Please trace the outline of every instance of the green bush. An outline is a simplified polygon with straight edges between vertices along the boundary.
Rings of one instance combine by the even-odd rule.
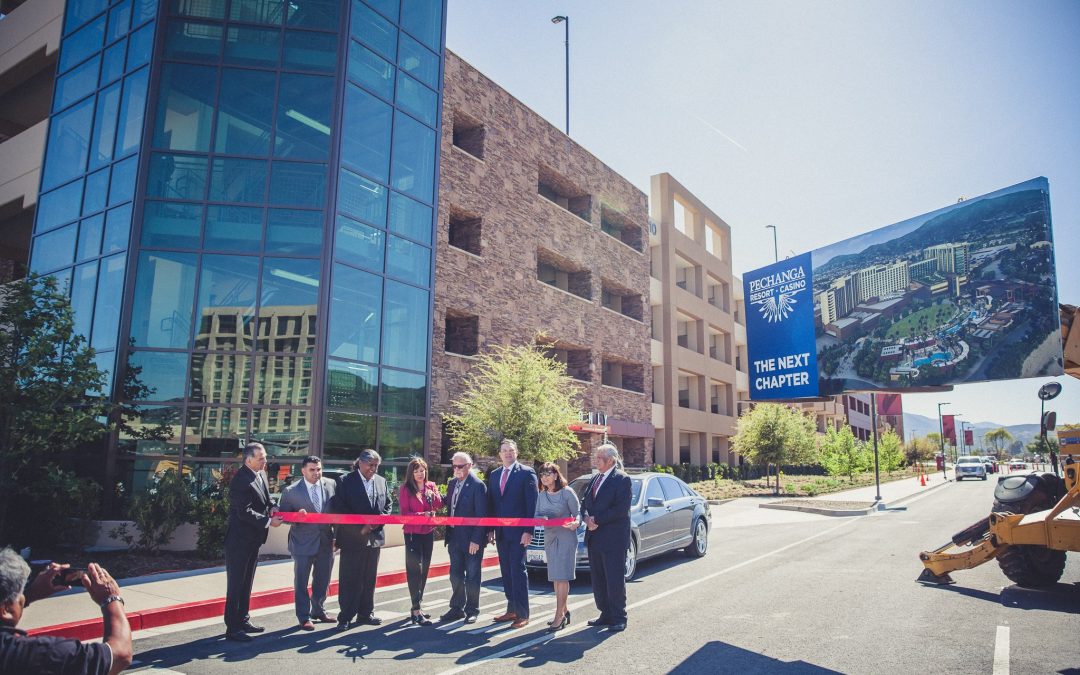
[[[13,543],[22,542],[33,547],[71,547],[79,549],[89,544],[95,530],[93,520],[99,512],[102,487],[90,478],[81,478],[73,471],[67,471],[50,462],[36,475],[33,481],[19,485],[12,503],[19,505],[18,511],[22,514],[32,514],[32,518],[20,519],[16,517],[8,519],[13,533]]]
[[[198,526],[196,549],[199,555],[205,558],[220,558],[223,554],[225,533],[227,528],[230,503],[227,489],[236,469],[228,469],[205,487],[194,503],[194,519]]]
[[[126,524],[110,530],[110,536],[119,539],[132,548],[152,553],[156,553],[171,541],[177,528],[191,517],[194,505],[190,480],[179,475],[177,471],[171,469],[155,474],[147,491],[134,497],[128,515],[138,529],[138,535],[130,533]]]

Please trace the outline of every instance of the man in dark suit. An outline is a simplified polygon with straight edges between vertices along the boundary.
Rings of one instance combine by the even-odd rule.
[[[448,611],[439,618],[443,623],[464,618],[464,623],[474,623],[479,613],[479,600],[481,581],[483,550],[487,540],[487,528],[480,526],[448,526],[444,540],[450,559],[450,570],[449,574],[452,590]],[[444,504],[448,504],[450,517],[486,517],[488,504],[487,486],[471,473],[472,463],[471,457],[463,452],[456,452],[451,459],[454,475],[449,484]]]
[[[289,551],[294,561],[294,601],[296,614],[301,630],[314,631],[313,620],[322,623],[334,622],[334,618],[325,611],[324,605],[332,572],[334,544],[333,526],[329,524],[301,523],[291,523],[288,540]],[[302,461],[301,468],[302,479],[283,490],[279,505],[280,512],[321,513],[330,511],[330,502],[335,493],[336,482],[322,477],[322,465],[320,457],[308,456]],[[311,583],[310,596],[308,590],[309,579]]]
[[[626,591],[624,575],[625,557],[631,538],[631,523],[629,513],[631,502],[631,478],[617,468],[618,452],[615,446],[605,442],[594,450],[592,461],[598,473],[586,488],[582,504],[583,519],[587,527],[585,537],[588,552],[594,599],[601,616],[587,622],[592,626],[608,626],[611,631],[623,631],[626,627]]]
[[[488,479],[489,512],[493,517],[510,518],[534,518],[538,492],[538,481],[534,470],[517,462],[518,448],[516,442],[510,439],[502,439],[498,452],[503,465],[490,473]],[[529,623],[528,578],[525,562],[525,548],[531,543],[533,527],[494,527],[489,538],[497,544],[507,609],[505,613],[495,617],[495,622],[512,621],[511,627],[520,629]]]
[[[253,442],[246,445],[243,451],[243,464],[231,480],[229,488],[230,510],[224,542],[227,582],[224,616],[226,627],[226,639],[246,642],[252,639],[251,634],[264,632],[264,628],[250,623],[249,606],[252,585],[260,547],[266,541],[269,527],[278,527],[282,520],[274,515],[265,473],[266,451],[261,444]]]
[[[355,625],[380,625],[383,621],[374,615],[374,596],[380,552],[384,542],[383,525],[341,525],[336,528],[337,545],[341,552],[339,566],[339,611],[337,627],[343,629]],[[393,506],[385,478],[376,474],[382,458],[375,450],[365,449],[360,454],[352,471],[339,479],[332,502],[333,511],[340,514],[389,515]]]

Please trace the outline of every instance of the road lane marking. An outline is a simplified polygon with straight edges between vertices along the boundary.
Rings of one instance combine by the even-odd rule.
[[[687,589],[717,577],[745,567],[841,529],[861,520],[861,518],[852,518],[833,527],[755,557],[730,566],[681,585],[653,595],[627,606],[627,610],[638,608],[670,595],[683,592]],[[452,675],[463,672],[481,664],[515,654],[538,645],[591,628],[583,621],[573,627],[568,627],[556,634],[545,633],[538,637],[519,643],[478,659],[441,672],[437,675]],[[573,610],[593,604],[592,598],[568,605],[568,609]]]
[[[997,626],[994,652],[993,675],[1009,675],[1010,669],[1009,663],[1010,651],[1010,628],[1006,626]]]

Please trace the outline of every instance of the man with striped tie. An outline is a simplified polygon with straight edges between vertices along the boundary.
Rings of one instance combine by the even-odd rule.
[[[288,549],[294,561],[294,588],[295,610],[300,629],[307,631],[314,630],[313,622],[332,623],[336,619],[325,611],[324,606],[328,591],[333,564],[334,534],[332,525],[292,523],[288,539]],[[279,506],[281,512],[320,513],[329,511],[329,503],[335,492],[335,482],[322,477],[322,465],[319,457],[309,456],[302,461],[301,468],[303,479],[294,483],[283,491]],[[309,579],[311,583],[310,596],[308,590]]]

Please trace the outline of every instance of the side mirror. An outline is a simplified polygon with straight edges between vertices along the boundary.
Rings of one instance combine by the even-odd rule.
[[[664,507],[664,499],[657,497],[650,497],[647,501],[647,507]]]

